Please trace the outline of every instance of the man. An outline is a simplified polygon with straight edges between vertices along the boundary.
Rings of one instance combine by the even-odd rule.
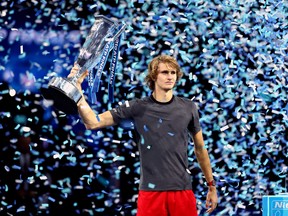
[[[208,190],[206,201],[207,213],[211,213],[217,207],[217,193],[207,150],[205,148],[196,105],[190,100],[173,95],[173,89],[176,83],[182,76],[179,65],[174,58],[166,55],[162,55],[154,58],[149,64],[146,81],[152,92],[151,96],[140,99],[135,99],[118,107],[98,115],[95,114],[83,97],[78,104],[78,111],[87,129],[97,129],[117,124],[124,119],[132,119],[136,130],[139,136],[138,145],[140,156],[140,181],[137,208],[137,216],[193,216],[197,215],[196,201],[192,188],[191,179],[188,168],[188,157],[187,153],[189,133],[191,134],[193,139],[196,157],[207,182]],[[86,72],[78,79],[77,86],[82,93],[81,84],[89,72]],[[77,68],[73,67],[68,77],[75,76]]]

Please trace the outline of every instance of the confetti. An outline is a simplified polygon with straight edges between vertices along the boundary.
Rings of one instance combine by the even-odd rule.
[[[81,46],[94,20],[94,13],[114,17],[127,23],[127,27],[120,48],[119,60],[115,77],[115,104],[123,104],[129,108],[129,99],[148,96],[150,92],[144,84],[144,80],[148,62],[157,55],[163,53],[175,56],[179,62],[184,75],[176,88],[177,94],[190,99],[198,106],[203,134],[205,138],[205,147],[209,152],[214,174],[219,183],[219,196],[221,200],[214,215],[261,215],[261,199],[263,194],[277,194],[285,192],[285,176],[287,176],[287,127],[288,123],[287,84],[287,5],[285,1],[178,1],[171,0],[161,2],[149,1],[84,2],[34,1],[2,2],[0,38],[1,42],[0,85],[0,107],[1,165],[3,174],[0,178],[0,210],[5,214],[13,214],[17,213],[32,214],[27,207],[17,204],[15,189],[19,191],[26,181],[33,193],[33,187],[44,193],[48,191],[51,197],[37,194],[31,202],[32,210],[41,214],[54,214],[69,206],[64,212],[70,215],[81,214],[97,215],[102,214],[135,215],[140,168],[135,131],[113,127],[97,131],[85,130],[80,119],[54,111],[53,101],[43,101],[39,92],[40,86],[55,76],[66,77],[78,55]],[[20,162],[24,158],[23,149],[19,149],[20,136],[32,138],[26,149],[30,154],[29,178],[24,179]],[[194,191],[198,202],[199,214],[205,214],[205,207],[201,206],[205,202],[206,190],[201,176],[193,175],[193,182],[199,181]],[[108,101],[105,72],[98,104],[92,107],[99,113],[113,107]],[[193,147],[193,143],[189,143],[189,163],[196,163]],[[155,130],[165,127],[165,118],[155,119]],[[125,181],[125,195],[132,194],[119,203],[123,183],[118,181]],[[152,129],[144,125],[142,129],[148,133]],[[144,136],[140,136],[140,143],[145,144]],[[171,131],[167,130],[168,136],[176,136]],[[119,186],[118,191],[110,188]],[[151,182],[149,188],[156,188]],[[146,147],[151,151],[152,144]],[[64,179],[71,176],[70,182]],[[87,93],[84,86],[83,93]]]
[[[150,184],[149,182],[148,187],[152,189],[155,188],[156,185],[151,183]]]

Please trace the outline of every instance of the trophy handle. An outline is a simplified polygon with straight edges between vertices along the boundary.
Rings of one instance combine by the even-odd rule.
[[[125,29],[127,25],[124,23],[118,23],[117,27],[120,28],[114,36],[113,39],[114,42],[124,30]]]
[[[95,19],[102,19],[114,26],[116,25],[116,28],[119,29],[113,37],[113,42],[117,39],[122,32],[123,32],[127,25],[126,24],[122,22],[122,23],[117,22],[119,23],[117,23],[111,19],[108,18],[102,15],[95,15]]]

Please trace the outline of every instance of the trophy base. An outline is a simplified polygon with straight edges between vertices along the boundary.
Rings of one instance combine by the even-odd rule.
[[[64,78],[59,77],[55,77],[53,78],[52,78],[48,85],[48,87],[43,87],[41,90],[43,97],[48,100],[52,100],[54,102],[53,105],[55,108],[65,113],[66,114],[77,114],[78,112],[77,103],[81,100],[82,96],[77,87],[68,80]]]

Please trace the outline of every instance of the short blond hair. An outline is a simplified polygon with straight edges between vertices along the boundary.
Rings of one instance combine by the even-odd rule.
[[[168,55],[160,55],[152,59],[148,66],[148,73],[145,78],[145,81],[149,88],[149,89],[153,91],[155,88],[155,81],[158,74],[158,69],[159,63],[164,63],[170,65],[168,66],[176,70],[177,80],[175,81],[179,81],[183,75],[183,72],[181,72],[180,67],[176,59]]]

